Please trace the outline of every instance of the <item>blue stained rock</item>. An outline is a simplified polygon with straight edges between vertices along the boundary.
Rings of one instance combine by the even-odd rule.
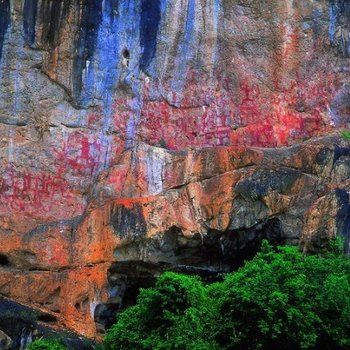
[[[186,10],[187,15],[185,23],[184,32],[181,39],[176,57],[175,66],[174,78],[171,85],[173,90],[178,92],[182,90],[186,80],[178,77],[185,77],[187,73],[188,67],[188,63],[192,60],[196,53],[198,49],[198,43],[195,36],[193,35],[195,26],[195,18],[196,0],[188,0],[187,11]]]
[[[329,38],[331,45],[336,48],[337,54],[343,57],[350,57],[350,42],[349,38],[350,34],[350,2],[347,0],[329,0],[329,26],[328,30]]]
[[[140,32],[140,44],[142,52],[140,60],[140,68],[145,72],[155,55],[157,43],[157,36],[160,22],[161,18],[161,7],[160,0],[142,0],[141,7]]]
[[[29,45],[33,45],[35,41],[35,30],[37,18],[37,16],[38,0],[25,0],[23,10],[23,25],[24,37],[26,41]]]

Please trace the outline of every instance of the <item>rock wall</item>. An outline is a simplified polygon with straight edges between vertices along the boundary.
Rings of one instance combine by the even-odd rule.
[[[110,324],[114,312],[133,299],[138,285],[146,285],[162,268],[208,274],[228,271],[256,250],[259,240],[265,237],[276,242],[300,243],[304,249],[317,249],[331,236],[349,233],[350,146],[338,133],[350,124],[350,92],[349,55],[350,8],[347,1],[339,0],[243,0],[0,0],[0,294],[22,303],[39,308],[54,316],[58,324],[93,338]]]

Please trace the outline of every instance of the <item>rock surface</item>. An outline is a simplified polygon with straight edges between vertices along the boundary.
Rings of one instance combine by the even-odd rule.
[[[349,32],[350,28],[350,6],[346,1],[240,0],[144,0],[127,1],[109,0],[0,0],[0,294],[22,303],[37,307],[55,316],[55,323],[93,338],[111,324],[116,310],[132,302],[139,286],[148,286],[159,271],[170,269],[200,273],[209,278],[214,274],[228,271],[255,252],[262,237],[275,242],[300,243],[305,250],[322,248],[328,237],[350,233],[350,145],[341,138],[339,131],[350,126]]]
[[[0,297],[0,328],[7,332],[0,331],[0,350],[10,350],[25,349],[35,340],[44,337],[58,339],[56,338],[62,339],[63,344],[70,350],[90,350],[95,349],[96,343],[70,332],[60,330],[54,326],[55,322],[55,316],[51,313],[44,313],[39,310],[30,308]]]

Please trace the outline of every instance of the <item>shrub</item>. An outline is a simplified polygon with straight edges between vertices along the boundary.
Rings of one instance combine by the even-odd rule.
[[[29,346],[28,350],[67,350],[65,346],[63,346],[61,342],[59,340],[55,339],[39,339],[35,341]]]
[[[340,131],[342,136],[345,141],[350,141],[350,131],[348,130],[342,130]]]
[[[221,294],[216,294],[214,285],[214,295],[218,297],[217,313],[220,318],[220,328],[217,339],[222,348],[229,349],[350,349],[350,259],[340,254],[328,254],[324,256],[304,256],[294,247],[280,247],[276,252],[265,242],[262,252],[237,272],[229,275],[220,287]]]
[[[206,322],[212,318],[212,306],[207,294],[206,289],[198,278],[181,275],[168,271],[159,278],[154,288],[142,289],[138,298],[137,304],[120,314],[118,321],[109,331],[105,338],[104,342],[106,350],[128,350],[149,349],[160,350],[183,349],[204,350],[215,349],[215,346],[207,336],[210,325]]]

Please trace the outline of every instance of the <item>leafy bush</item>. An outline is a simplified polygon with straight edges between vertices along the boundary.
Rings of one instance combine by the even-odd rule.
[[[60,341],[56,339],[39,339],[35,341],[29,346],[28,350],[66,350],[66,346],[65,348]]]
[[[142,289],[138,298],[137,304],[123,312],[119,317],[118,321],[110,330],[105,338],[104,344],[107,350],[127,350],[149,349],[160,350],[183,349],[204,350],[215,349],[215,344],[210,342],[207,338],[207,330],[211,327],[207,322],[213,317],[211,305],[205,288],[198,278],[181,275],[168,271],[159,278],[154,288]]]
[[[342,130],[340,131],[342,136],[345,141],[350,141],[350,131],[348,130]]]
[[[195,277],[184,276],[173,273],[166,273],[159,278],[154,288],[141,290],[137,304],[123,312],[105,338],[105,350],[184,349],[206,350],[227,349],[267,350],[322,349],[342,350],[350,348],[350,259],[339,253],[328,253],[322,256],[305,256],[298,251],[296,247],[281,247],[276,250],[264,242],[262,252],[238,271],[227,275],[224,281],[206,287]]]
[[[218,307],[217,312],[220,319],[220,325],[217,339],[223,349],[295,349],[350,349],[350,260],[342,255],[329,254],[323,257],[315,256],[304,256],[294,247],[284,247],[275,252],[268,244],[264,243],[263,251],[236,273],[230,274],[220,287],[219,294],[216,286],[212,286],[212,297],[216,298]]]

